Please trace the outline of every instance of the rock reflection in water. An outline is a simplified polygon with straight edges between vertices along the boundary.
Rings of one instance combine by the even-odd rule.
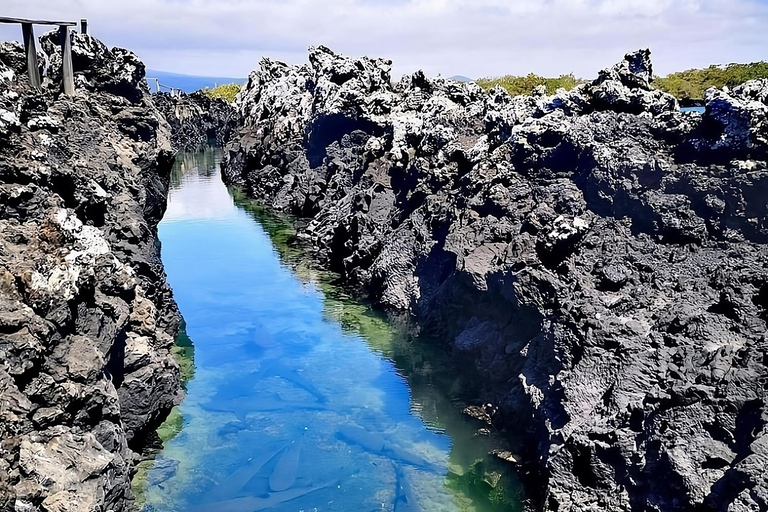
[[[195,340],[196,378],[188,384],[188,395],[181,407],[183,430],[165,445],[161,461],[173,461],[174,472],[161,479],[154,474],[169,467],[167,462],[149,469],[145,493],[147,511],[196,510],[224,511],[287,510],[360,511],[374,510],[435,512],[513,510],[514,486],[491,506],[489,498],[469,495],[479,481],[473,465],[496,445],[491,439],[475,436],[477,430],[453,403],[464,384],[456,380],[445,356],[432,346],[414,341],[406,332],[341,293],[285,244],[290,227],[260,215],[256,205],[244,205],[235,190],[237,205],[218,178],[219,152],[212,150],[199,156],[181,156],[174,177],[167,215],[160,227],[164,262],[191,339]]]

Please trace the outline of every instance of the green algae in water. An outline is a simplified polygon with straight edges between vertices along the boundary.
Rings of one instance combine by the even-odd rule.
[[[131,491],[135,498],[136,506],[136,510],[141,510],[147,502],[147,498],[146,494],[149,486],[149,477],[150,471],[155,464],[154,454],[137,464],[136,471],[131,483]],[[184,419],[182,414],[178,407],[174,407],[170,412],[167,418],[158,428],[156,432],[163,444],[167,443],[181,432],[184,426]]]
[[[511,478],[508,468],[504,468],[501,462],[496,462],[487,457],[478,460],[470,466],[461,468],[452,468],[447,479],[446,485],[460,493],[470,497],[474,500],[482,502],[491,510],[509,512],[519,512],[523,510],[522,506],[523,494],[519,482]]]
[[[194,377],[195,372],[194,357],[194,346],[186,331],[186,321],[182,318],[180,325],[178,334],[174,345],[171,349],[171,353],[179,366],[180,370],[180,379],[182,387],[186,391],[187,385]]]
[[[186,390],[188,384],[195,376],[194,355],[194,346],[186,331],[186,322],[182,317],[174,346],[171,349],[171,353],[180,368],[180,379],[182,388]],[[146,494],[149,472],[154,464],[154,453],[149,453],[150,458],[142,461],[136,466],[136,472],[131,481],[131,491],[135,499],[136,510],[141,510],[146,502]],[[164,422],[155,431],[163,444],[168,442],[181,432],[184,426],[184,419],[179,407],[172,408]]]
[[[184,425],[184,419],[182,414],[178,407],[174,407],[170,412],[167,418],[157,430],[158,436],[164,444],[172,439],[181,432]]]
[[[294,219],[286,214],[280,214],[270,210],[261,203],[248,197],[246,193],[242,188],[235,186],[229,186],[228,190],[235,204],[249,214],[268,234],[281,259],[295,263],[303,256],[303,251],[291,243],[295,240],[297,232],[293,224]]]
[[[302,281],[316,285],[324,296],[324,311],[329,318],[340,323],[346,331],[364,336],[372,348],[387,356],[393,355],[391,349],[397,330],[383,313],[377,312],[364,302],[355,300],[335,285],[339,278],[336,273],[317,267],[307,256],[306,251],[297,244],[295,223],[297,219],[290,215],[276,212],[270,209],[257,200],[248,197],[240,187],[232,186],[228,189],[236,205],[247,212],[264,228],[280,257],[284,262],[290,265]]]
[[[146,499],[145,492],[147,487],[148,473],[154,464],[154,460],[142,460],[136,467],[136,472],[131,482],[131,492],[135,500],[135,510],[141,510],[146,503]]]

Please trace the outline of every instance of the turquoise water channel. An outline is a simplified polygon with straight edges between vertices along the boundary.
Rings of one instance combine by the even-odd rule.
[[[460,413],[464,394],[471,395],[472,384],[459,379],[449,357],[434,344],[414,339],[405,327],[392,323],[330,284],[330,275],[317,271],[286,243],[291,233],[290,223],[270,215],[222,183],[218,170],[220,151],[212,149],[204,153],[182,155],[174,172],[168,210],[159,228],[166,271],[194,347],[194,376],[187,384],[187,397],[158,432],[166,443],[154,460],[141,465],[133,490],[143,511],[250,512],[261,510],[292,511],[410,511],[433,512],[518,510],[520,500],[517,484],[495,457],[486,456],[500,442],[492,435],[477,434],[482,425]]]

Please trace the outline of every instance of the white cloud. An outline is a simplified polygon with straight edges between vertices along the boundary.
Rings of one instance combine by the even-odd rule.
[[[290,62],[305,62],[307,46],[323,44],[349,55],[383,56],[393,60],[395,75],[422,68],[429,74],[480,76],[534,73],[550,75],[572,72],[587,78],[620,59],[624,53],[641,47],[651,47],[657,74],[718,63],[768,60],[768,2],[764,0],[327,0],[35,0],[3,0],[3,15],[63,19],[88,18],[92,33],[108,44],[133,49],[151,68],[193,74],[245,77],[263,54]],[[20,27],[0,25],[0,39],[19,39]]]

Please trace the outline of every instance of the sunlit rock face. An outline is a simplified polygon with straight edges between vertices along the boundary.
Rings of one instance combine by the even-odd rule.
[[[144,66],[130,51],[108,48],[91,36],[73,36],[76,93],[72,98],[61,95],[53,33],[42,36],[42,48],[49,53],[51,72],[40,92],[30,89],[22,47],[11,44],[0,44],[0,509],[20,511],[130,511],[129,485],[134,461],[148,431],[158,424],[180,397],[178,369],[169,352],[178,328],[178,313],[160,261],[156,227],[164,211],[173,156],[170,150],[168,125],[152,104],[143,82]]]
[[[265,58],[234,102],[245,123],[241,137],[229,144],[224,176],[275,208],[310,218],[299,236],[310,243],[321,259],[382,306],[411,312],[426,331],[446,340],[462,358],[470,358],[486,377],[485,402],[493,405],[495,427],[531,437],[529,454],[531,508],[541,510],[761,510],[768,507],[766,383],[768,379],[768,260],[767,81],[753,81],[730,90],[708,92],[705,114],[681,113],[674,98],[653,88],[650,51],[636,51],[575,90],[511,97],[499,88],[485,95],[476,85],[429,78],[418,72],[392,84],[389,60],[365,58],[349,59],[322,47],[310,49],[309,64],[293,67]]]

